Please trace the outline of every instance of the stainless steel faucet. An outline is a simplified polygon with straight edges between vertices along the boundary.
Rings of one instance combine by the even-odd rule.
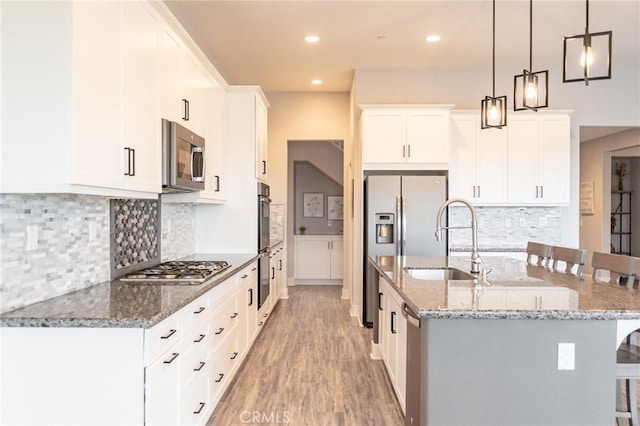
[[[435,236],[437,241],[440,241],[441,237],[441,231],[444,229],[472,229],[472,242],[471,265],[470,273],[477,274],[481,272],[480,267],[483,263],[477,251],[477,221],[476,210],[470,202],[461,198],[453,198],[444,202],[439,209],[436,216],[436,227]],[[466,205],[469,209],[471,213],[471,226],[455,226],[457,227],[442,226],[441,223],[442,216],[447,207],[454,203],[460,203]]]

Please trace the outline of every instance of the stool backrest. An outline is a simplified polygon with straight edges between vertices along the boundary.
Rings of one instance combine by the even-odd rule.
[[[549,245],[528,241],[526,250],[527,256],[527,263],[534,265],[546,267],[548,266],[548,263],[551,256],[551,251],[552,247]]]
[[[612,283],[621,284],[621,278],[627,278],[627,287],[632,288],[636,277],[640,277],[640,258],[629,256],[605,253],[593,252],[591,264],[593,269],[593,280],[597,281],[596,275],[598,271],[610,271],[610,278],[608,282]]]
[[[587,253],[587,249],[576,249],[557,246],[553,246],[551,252],[552,270],[556,272],[564,272],[568,274],[573,274],[580,277],[582,272],[582,269],[586,261]]]

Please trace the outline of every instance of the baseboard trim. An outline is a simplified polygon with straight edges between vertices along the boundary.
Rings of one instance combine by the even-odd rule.
[[[381,360],[382,358],[380,349],[380,345],[373,342],[372,341],[371,349],[370,358],[374,360]]]
[[[341,298],[343,299],[350,300],[349,289],[343,287],[342,292]]]
[[[298,285],[325,285],[342,286],[342,280],[320,279],[295,279],[295,284]]]

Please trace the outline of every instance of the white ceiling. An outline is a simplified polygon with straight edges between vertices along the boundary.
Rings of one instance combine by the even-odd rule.
[[[241,0],[177,1],[164,0],[167,5],[220,72],[228,83],[260,85],[265,91],[350,91],[354,69],[376,67],[410,68],[491,67],[491,16],[492,4],[491,0],[459,1],[305,1],[245,1]],[[535,0],[533,4],[533,67],[535,71],[562,66],[562,37],[583,33],[585,24],[585,2],[581,0]],[[590,0],[590,31],[613,31],[612,66],[640,66],[640,0]],[[496,68],[503,66],[528,68],[529,26],[529,2],[525,0],[496,0]],[[424,42],[425,35],[437,32],[443,38],[437,45]],[[319,35],[322,40],[316,45],[307,45],[302,38],[311,33]],[[323,79],[324,85],[317,87],[309,84],[313,78]]]

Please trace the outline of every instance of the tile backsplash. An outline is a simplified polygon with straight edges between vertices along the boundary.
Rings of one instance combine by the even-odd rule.
[[[159,201],[142,199],[112,199],[111,204],[111,213],[112,239],[111,244],[113,256],[111,260],[112,269],[112,276],[118,271],[133,267],[139,264],[153,261],[158,262],[160,257],[159,212]]]
[[[195,213],[196,205],[184,203],[163,203],[161,209],[161,226],[162,238],[161,259],[163,262],[177,259],[194,254],[195,248]]]
[[[110,243],[109,201],[102,197],[62,194],[35,194],[31,195],[1,194],[0,199],[0,313],[51,298],[104,281],[109,279],[110,268],[109,263]],[[28,233],[38,241],[28,248]]]
[[[514,249],[526,247],[527,241],[531,240],[549,244],[561,244],[561,210],[557,207],[476,207],[478,223],[478,246],[482,248],[490,248],[494,249],[505,248]],[[449,210],[449,220],[450,226],[470,226],[470,212],[466,207],[458,206],[452,206]],[[469,247],[471,243],[471,231],[467,229],[449,231],[449,248],[460,248]]]

